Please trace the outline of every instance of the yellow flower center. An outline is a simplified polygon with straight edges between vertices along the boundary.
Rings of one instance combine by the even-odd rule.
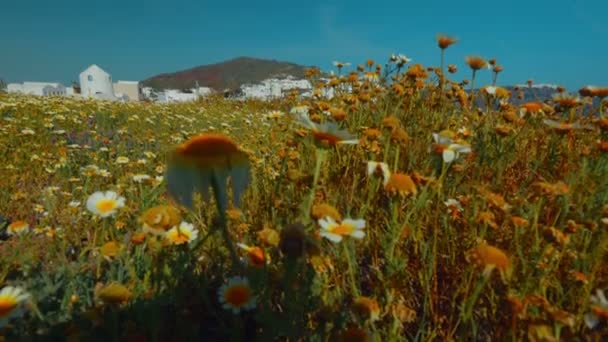
[[[340,235],[350,235],[354,232],[355,228],[353,225],[349,224],[340,224],[330,228],[329,231],[332,233]]]
[[[17,301],[14,298],[10,297],[0,297],[0,318],[2,318],[6,317],[14,310],[17,305]]]
[[[189,242],[190,238],[190,233],[187,231],[177,230],[170,236],[171,242],[172,240],[174,244],[180,244]]]
[[[95,204],[96,208],[101,214],[105,214],[115,209],[116,207],[116,200],[112,199],[101,199]]]
[[[246,304],[250,300],[251,296],[251,291],[249,287],[244,285],[236,285],[227,289],[224,294],[224,300],[228,303],[236,307],[240,307]]]

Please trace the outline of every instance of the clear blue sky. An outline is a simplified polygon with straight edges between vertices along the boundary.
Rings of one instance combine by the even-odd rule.
[[[142,1],[2,0],[0,12],[0,77],[8,81],[58,81],[66,83],[77,78],[81,70],[94,63],[109,71],[115,80],[140,80],[159,73],[175,71],[241,56],[268,58],[319,66],[327,72],[333,60],[352,62],[354,66],[369,57],[384,63],[391,53],[402,53],[425,65],[439,65],[439,52],[435,39],[437,32],[443,32],[461,39],[458,43],[446,50],[447,62],[459,65],[458,80],[471,75],[464,62],[465,55],[476,54],[489,58],[496,57],[505,70],[498,79],[501,84],[523,83],[531,77],[535,82],[562,84],[573,90],[588,84],[608,85],[608,0],[583,0],[437,1],[429,0],[407,1],[274,1],[206,0]],[[481,72],[479,85],[490,82],[490,72]]]

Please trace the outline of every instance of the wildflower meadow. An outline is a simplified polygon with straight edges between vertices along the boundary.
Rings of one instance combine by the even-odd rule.
[[[453,37],[439,35],[436,43],[441,66],[424,66],[401,54],[380,62],[368,60],[358,65],[337,61],[327,83],[319,69],[309,69],[306,76],[314,86],[313,96],[305,98],[296,93],[271,101],[231,100],[213,95],[188,104],[126,103],[59,97],[41,97],[0,94],[0,340],[141,341],[241,340],[246,341],[390,341],[415,340],[452,341],[599,341],[608,338],[608,228],[608,87],[591,86],[578,90],[562,89],[552,100],[515,104],[518,92],[498,86],[503,68],[495,58],[450,55]],[[457,68],[470,69],[470,79],[462,81],[449,78]],[[492,73],[493,84],[478,84],[479,73]]]

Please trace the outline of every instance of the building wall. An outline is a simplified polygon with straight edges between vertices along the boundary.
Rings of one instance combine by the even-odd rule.
[[[66,94],[66,89],[63,85],[59,84],[56,86],[48,85],[42,88],[42,94],[45,96],[65,96]]]
[[[142,93],[141,88],[139,82],[119,81],[113,84],[113,90],[115,94],[119,93],[128,96],[130,101],[140,101],[142,98]]]
[[[7,84],[7,92],[12,93],[19,93],[23,92],[23,85],[18,83],[11,83]]]

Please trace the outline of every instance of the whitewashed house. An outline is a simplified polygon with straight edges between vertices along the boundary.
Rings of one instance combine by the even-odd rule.
[[[92,97],[109,100],[114,100],[115,98],[114,90],[111,75],[109,74],[98,66],[93,64],[79,74],[79,78],[81,90],[81,95],[84,97]]]
[[[48,82],[24,82],[22,83],[11,83],[7,85],[7,91],[10,93],[19,93],[32,95],[45,96],[66,96],[66,87],[60,83]]]

